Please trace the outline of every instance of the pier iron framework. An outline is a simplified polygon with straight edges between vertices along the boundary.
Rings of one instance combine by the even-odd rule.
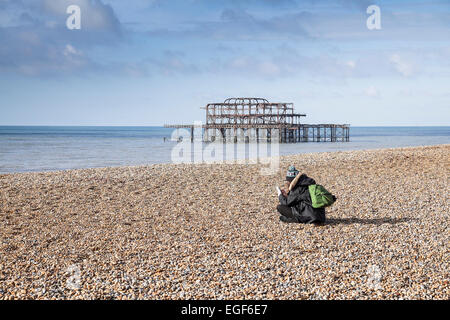
[[[274,103],[262,98],[230,98],[221,103],[211,103],[202,108],[206,113],[206,122],[202,126],[202,140],[207,142],[222,141],[224,142],[253,141],[257,142],[263,140],[270,141],[276,136],[280,143],[299,142],[326,142],[349,141],[350,126],[347,124],[305,124],[300,121],[302,117],[306,117],[306,114],[295,113],[293,103]],[[181,128],[190,129],[191,142],[194,140],[194,130],[197,125],[188,125],[182,124],[178,125],[166,124],[165,127],[172,128]]]

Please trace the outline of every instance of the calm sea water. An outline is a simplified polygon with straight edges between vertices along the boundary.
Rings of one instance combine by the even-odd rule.
[[[117,166],[140,165],[158,163],[172,163],[171,153],[177,143],[173,141],[164,141],[164,137],[169,138],[175,129],[156,127],[72,127],[0,126],[0,173],[35,171],[42,171]],[[280,145],[280,155],[303,153],[398,147],[426,145],[450,144],[450,126],[446,127],[351,127],[350,134],[350,142],[317,142],[286,144]]]

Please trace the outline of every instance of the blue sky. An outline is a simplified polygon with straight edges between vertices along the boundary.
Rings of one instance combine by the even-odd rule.
[[[196,120],[204,120],[203,105],[236,96],[264,97],[276,102],[294,102],[297,111],[307,114],[306,123],[349,123],[353,125],[450,125],[450,1],[393,1],[338,0],[334,1],[256,0],[129,0],[0,0],[0,125],[161,125],[165,123],[190,123]],[[66,8],[73,3],[81,7],[81,30],[68,30],[66,26]],[[381,30],[369,30],[366,25],[368,5],[377,4],[381,10]]]

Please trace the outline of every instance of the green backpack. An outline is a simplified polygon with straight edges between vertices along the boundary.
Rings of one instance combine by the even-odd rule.
[[[312,207],[315,208],[321,208],[330,206],[335,202],[336,198],[335,196],[334,196],[321,185],[315,184],[311,185],[309,185],[309,192],[311,197]]]

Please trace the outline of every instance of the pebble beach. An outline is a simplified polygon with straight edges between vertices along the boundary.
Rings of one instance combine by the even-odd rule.
[[[274,175],[261,175],[262,164],[160,164],[144,166],[73,170],[52,172],[0,174],[0,299],[444,299],[450,299],[449,201],[450,145],[292,155],[280,157],[280,171]],[[281,223],[276,208],[278,201],[275,185],[283,186],[286,169],[291,163],[338,197],[337,203],[326,210],[327,222],[320,226]]]

